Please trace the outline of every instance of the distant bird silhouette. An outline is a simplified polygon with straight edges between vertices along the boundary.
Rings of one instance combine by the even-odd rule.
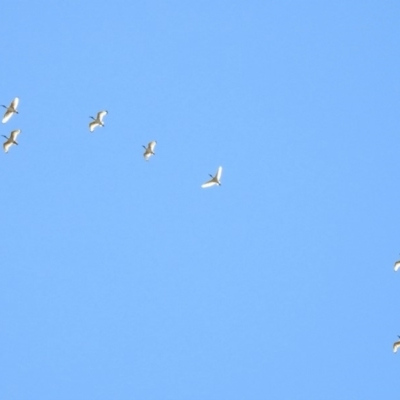
[[[143,145],[142,147],[145,148],[145,151],[143,155],[146,161],[148,161],[151,156],[154,155],[155,155],[154,150],[155,146],[157,143],[156,141],[152,141],[150,142],[149,142],[147,147]]]
[[[3,146],[5,153],[7,153],[9,149],[13,144],[18,145],[17,141],[16,140],[18,135],[20,134],[21,130],[13,130],[11,133],[9,139],[7,136],[3,135],[1,135],[7,139],[4,143]]]
[[[108,111],[104,110],[97,113],[97,117],[95,118],[91,116],[89,117],[93,119],[93,122],[89,123],[89,126],[90,132],[93,132],[96,127],[100,126],[104,127],[104,125],[103,120],[104,116],[108,114]]]
[[[395,262],[394,267],[394,271],[398,272],[397,271],[399,270],[400,266],[400,260],[399,260]]]
[[[220,166],[214,176],[210,174],[208,175],[213,179],[211,179],[200,186],[203,188],[207,188],[216,185],[222,186],[221,185],[220,181],[222,172],[222,167]]]
[[[1,106],[7,109],[3,117],[2,122],[2,123],[6,123],[11,117],[14,113],[17,113],[18,115],[17,106],[18,108],[19,99],[17,96],[10,104],[8,107],[4,105]]]

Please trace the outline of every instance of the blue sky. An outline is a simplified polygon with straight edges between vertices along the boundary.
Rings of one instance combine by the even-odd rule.
[[[399,354],[392,354],[392,343],[400,332],[400,276],[393,272],[393,262],[400,257],[399,125],[400,3],[393,1],[273,1],[174,1],[5,2],[2,6],[3,55],[1,59],[0,105],[20,97],[19,114],[0,126],[1,136],[20,128],[19,145],[0,155],[2,175],[2,247],[0,289],[0,398],[5,399],[299,399],[398,399]],[[103,109],[108,110],[104,127],[89,133],[89,116]],[[205,189],[199,187],[222,164],[222,186]],[[156,155],[145,163],[141,146],[156,139]]]

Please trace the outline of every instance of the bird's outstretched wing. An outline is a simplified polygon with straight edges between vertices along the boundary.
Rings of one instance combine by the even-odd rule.
[[[219,166],[218,171],[217,169],[216,177],[218,181],[220,180],[222,173],[222,166]]]
[[[148,161],[152,154],[147,148],[146,149],[143,155],[146,161]]]
[[[19,129],[17,130],[13,130],[10,135],[10,139],[13,141],[17,141],[16,140],[18,136],[21,132],[21,130]]]
[[[3,148],[5,153],[7,153],[8,152],[10,147],[11,147],[13,143],[11,139],[7,139],[3,144]]]
[[[399,270],[400,266],[400,261],[396,261],[394,265],[394,271],[398,272],[397,271]]]
[[[148,145],[149,150],[152,152],[154,152],[154,148],[155,148],[157,142],[155,141],[151,141]]]
[[[90,132],[93,132],[96,127],[101,126],[99,122],[95,120],[89,123],[89,128]]]
[[[11,117],[13,115],[13,111],[9,109],[7,109],[3,117],[2,122],[2,123],[6,123]]]
[[[394,350],[395,354],[400,346],[400,341],[398,341],[394,343],[393,346],[393,352]]]
[[[108,112],[106,110],[98,112],[97,117],[97,119],[101,122],[103,122],[103,119],[105,115],[107,115]]]
[[[212,179],[208,181],[201,185],[202,188],[206,188],[216,185],[216,183],[213,177]]]
[[[11,108],[15,110],[15,112],[17,108],[19,103],[19,99],[17,96],[11,103],[9,108]]]

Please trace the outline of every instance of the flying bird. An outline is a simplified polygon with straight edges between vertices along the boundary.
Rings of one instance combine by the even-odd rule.
[[[3,117],[2,122],[2,123],[6,123],[11,117],[14,113],[17,113],[18,115],[17,107],[19,102],[19,98],[17,96],[10,104],[8,107],[4,105],[1,106],[7,109]]]
[[[397,272],[399,270],[400,266],[400,260],[398,261],[396,261],[394,265],[394,271]]]
[[[93,122],[89,123],[89,126],[90,132],[93,132],[96,127],[101,126],[105,127],[104,126],[103,120],[104,116],[108,114],[108,111],[100,111],[99,113],[98,111],[96,118],[95,118],[91,116],[89,117],[93,119]]]
[[[18,145],[17,141],[16,140],[18,135],[20,134],[21,130],[17,129],[19,130],[13,130],[11,133],[9,139],[7,136],[3,135],[1,135],[7,139],[4,143],[3,146],[3,148],[6,154],[7,153],[9,149],[13,144]]]
[[[146,161],[148,161],[151,156],[154,155],[155,155],[154,150],[155,146],[157,143],[156,141],[152,141],[150,142],[149,142],[147,147],[143,145],[142,147],[145,148],[145,151],[143,155]]]
[[[393,345],[393,351],[395,354],[400,346],[400,340],[398,341],[396,341]],[[399,337],[400,339],[400,336],[398,336]]]
[[[209,176],[213,179],[211,179],[200,186],[203,188],[205,188],[210,187],[214,185],[218,185],[221,186],[221,185],[220,181],[222,172],[222,167],[220,166],[217,171],[215,175],[213,177],[210,173]]]

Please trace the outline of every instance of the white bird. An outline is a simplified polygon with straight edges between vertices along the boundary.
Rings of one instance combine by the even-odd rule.
[[[399,270],[400,266],[400,260],[398,261],[396,261],[394,265],[394,271],[397,272]]]
[[[89,117],[93,119],[93,121],[89,125],[90,132],[93,132],[95,128],[99,126],[103,126],[104,127],[103,119],[106,114],[107,116],[108,111],[101,111],[97,113],[97,117],[95,118],[91,116]]]
[[[210,187],[214,185],[218,185],[221,186],[220,180],[222,172],[222,167],[220,166],[217,171],[217,172],[214,177],[210,174],[209,174],[212,179],[211,179],[200,186],[203,188],[205,188]]]
[[[6,123],[11,117],[14,113],[17,113],[18,115],[17,106],[18,108],[19,99],[17,96],[10,104],[8,107],[4,105],[1,106],[7,109],[3,117],[2,122],[2,123]]]
[[[393,351],[395,354],[400,346],[400,340],[398,341],[396,341],[393,345]],[[400,339],[400,336],[398,336],[399,337]]]
[[[8,136],[3,135],[1,135],[7,139],[4,143],[3,146],[4,151],[7,153],[9,149],[13,144],[18,145],[17,141],[16,140],[18,135],[20,134],[21,130],[17,129],[19,130],[13,130],[11,133],[9,138],[6,137]]]
[[[150,142],[149,142],[147,147],[143,145],[142,147],[145,148],[145,151],[143,155],[146,161],[148,161],[151,156],[154,155],[155,155],[154,150],[155,146],[157,143],[156,141],[152,141]]]

